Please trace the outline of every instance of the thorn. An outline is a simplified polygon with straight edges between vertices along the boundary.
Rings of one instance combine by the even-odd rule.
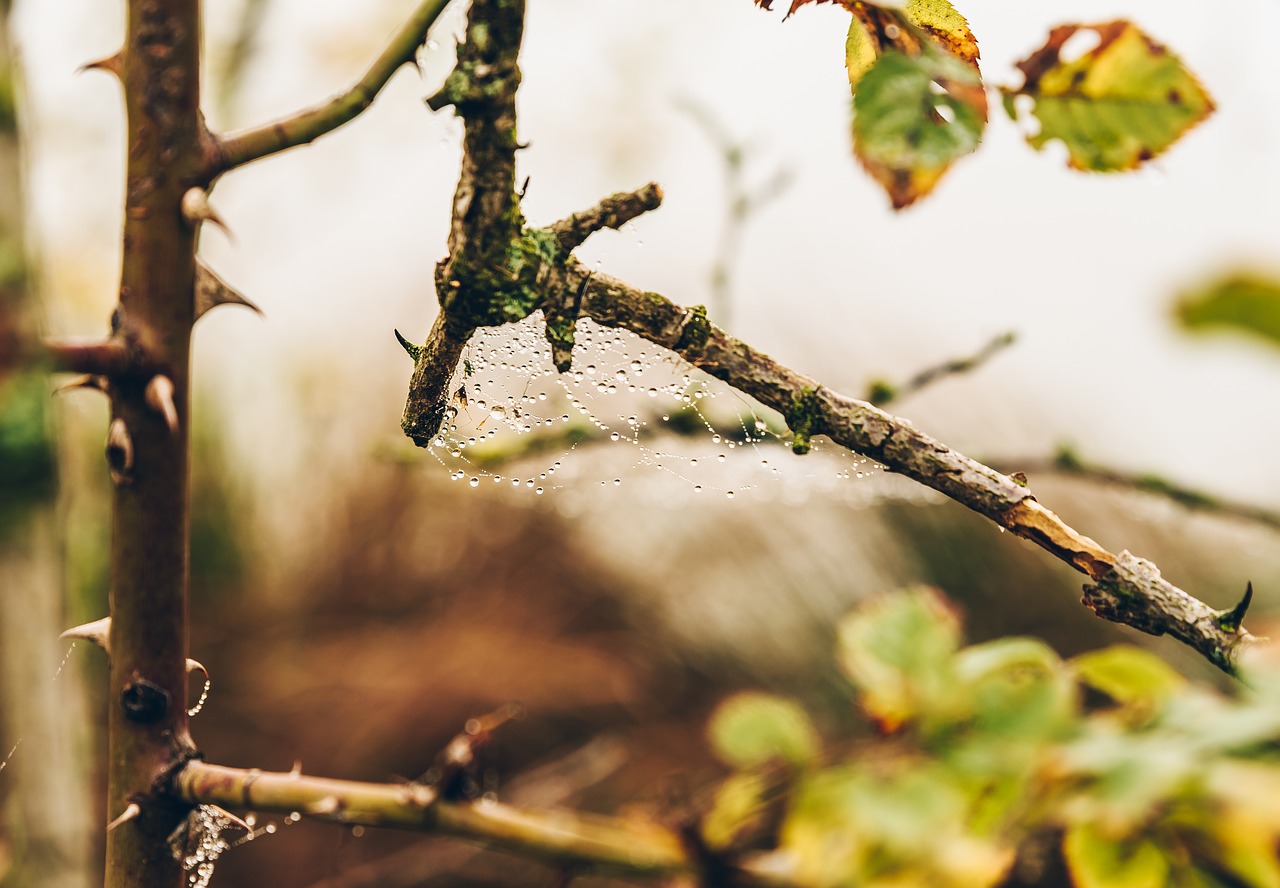
[[[108,394],[108,381],[105,376],[95,375],[83,375],[74,378],[55,388],[52,394],[59,394],[80,388],[93,389]]]
[[[110,424],[106,448],[106,456],[113,483],[118,486],[131,483],[134,460],[133,444],[124,420],[118,416]]]
[[[179,429],[179,418],[174,398],[175,392],[174,382],[167,376],[162,374],[156,374],[148,383],[145,392],[145,401],[152,409],[163,417],[171,435],[176,436]]]
[[[231,231],[210,204],[207,191],[199,187],[192,187],[184,193],[181,203],[182,214],[187,221],[195,227],[207,221],[223,231],[229,238],[233,238]]]
[[[219,818],[224,818],[233,825],[242,829],[247,833],[252,833],[253,829],[246,821],[222,807],[215,805],[208,806]]]
[[[86,640],[101,648],[105,652],[109,654],[109,634],[112,617],[108,616],[95,621],[87,623],[68,629],[59,635],[60,639]]]
[[[197,262],[194,305],[196,319],[198,319],[211,309],[221,304],[230,304],[243,305],[262,316],[262,310],[216,275],[203,263]]]
[[[211,686],[211,677],[206,667],[198,661],[191,658],[186,658],[186,672],[189,676],[193,672],[198,671],[204,676],[204,685],[201,693],[195,705],[187,709],[187,717],[193,717],[201,711],[207,699]]]
[[[1244,617],[1251,604],[1253,596],[1252,582],[1248,582],[1244,596],[1240,602],[1232,609],[1218,612],[1213,620],[1221,630],[1227,633],[1238,634],[1241,630]]]
[[[100,70],[105,71],[114,75],[118,78],[122,78],[122,54],[118,52],[109,56],[82,65],[77,69],[77,73],[84,73],[91,70]]]
[[[394,332],[396,337],[400,344],[415,363],[416,364],[421,354],[424,349],[410,342],[396,329]]]
[[[299,779],[302,775],[302,763],[300,759],[294,761],[294,763],[289,773],[289,776],[294,779]]]
[[[118,827],[138,817],[141,813],[141,807],[135,802],[131,802],[121,814],[107,825],[106,831],[109,833]]]

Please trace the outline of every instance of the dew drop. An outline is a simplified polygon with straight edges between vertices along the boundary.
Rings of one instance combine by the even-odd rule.
[[[470,478],[469,483],[470,487],[475,488],[479,486],[479,478],[474,476]]]

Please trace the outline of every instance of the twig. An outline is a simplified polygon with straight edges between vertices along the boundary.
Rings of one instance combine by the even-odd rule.
[[[415,53],[423,43],[430,29],[450,0],[424,0],[391,40],[363,77],[348,90],[323,103],[284,119],[222,137],[216,168],[210,175],[216,175],[289,148],[309,143],[349,122],[370,106],[377,95],[400,67],[413,61]]]
[[[641,189],[630,192],[619,192],[605,198],[594,207],[581,213],[575,213],[549,227],[549,231],[555,236],[562,250],[567,253],[579,246],[592,234],[604,228],[617,229],[644,213],[657,208],[662,202],[662,189],[655,183],[650,183]]]
[[[193,759],[174,778],[175,793],[186,802],[265,812],[297,812],[315,819],[342,824],[401,828],[450,835],[499,849],[530,855],[547,862],[579,866],[595,871],[647,876],[694,872],[696,868],[675,832],[646,820],[634,820],[561,810],[524,809],[493,801],[459,802],[441,800],[431,789],[419,784],[389,785],[311,777],[289,772],[266,772],[218,766]],[[746,884],[786,885],[786,880],[775,872],[747,862],[743,869]]]
[[[722,323],[731,323],[733,305],[732,292],[732,275],[749,219],[766,204],[781,195],[791,183],[793,176],[790,170],[778,169],[762,184],[753,189],[747,186],[744,172],[751,146],[734,138],[712,111],[696,101],[684,99],[677,103],[700,127],[717,149],[723,170],[726,204],[726,210],[711,275],[710,313]]]
[[[138,370],[133,356],[125,343],[117,339],[85,341],[55,340],[44,343],[44,350],[52,371],[90,374],[95,376],[118,377]]]
[[[1051,458],[1003,459],[993,463],[1003,471],[1020,471],[1031,475],[1042,474],[1056,474],[1147,493],[1166,498],[1187,509],[1244,520],[1280,531],[1280,513],[1264,508],[1225,499],[1180,485],[1153,474],[1128,474],[1100,466],[1082,462],[1073,450],[1063,448]]]
[[[1016,341],[1016,335],[1011,331],[1000,334],[975,353],[967,357],[949,360],[919,372],[904,384],[896,386],[886,381],[878,380],[872,383],[864,399],[875,406],[884,406],[892,401],[907,397],[945,377],[969,372],[977,368]]]

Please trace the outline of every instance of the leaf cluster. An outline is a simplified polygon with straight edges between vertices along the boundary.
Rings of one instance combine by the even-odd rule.
[[[788,15],[810,2],[836,2],[853,13],[846,43],[846,66],[853,97],[853,147],[858,160],[887,193],[895,209],[904,208],[931,191],[953,163],[979,147],[988,119],[986,89],[979,65],[979,46],[964,16],[947,0],[911,0],[875,3],[858,0],[792,0]],[[1008,116],[1035,128],[1026,139],[1036,150],[1055,140],[1064,143],[1073,169],[1100,172],[1132,170],[1171,147],[1182,135],[1210,114],[1214,106],[1207,92],[1174,54],[1127,20],[1097,24],[1067,24],[1052,30],[1044,45],[1017,65],[1025,81],[1020,87],[1001,89]],[[1067,53],[1075,40],[1093,41],[1082,54]],[[755,0],[767,10],[773,0]]]
[[[709,733],[715,752],[734,771],[718,791],[701,827],[708,847],[729,857],[762,848],[797,884],[819,886],[989,886],[1002,884],[1029,849],[1052,843],[1076,885],[1090,887],[1280,885],[1280,675],[1255,674],[1252,688],[1230,696],[1191,684],[1155,655],[1136,647],[1119,646],[1064,660],[1039,640],[1013,637],[964,647],[958,614],[936,589],[917,587],[868,601],[839,625],[837,659],[857,707],[876,730],[876,740],[824,747],[808,715],[795,701],[752,692],[725,701],[712,717]]]

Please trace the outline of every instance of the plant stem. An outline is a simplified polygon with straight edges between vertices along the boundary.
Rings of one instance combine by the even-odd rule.
[[[124,247],[120,300],[113,324],[115,336],[144,367],[154,367],[171,381],[177,424],[172,431],[163,415],[147,403],[147,379],[134,374],[118,374],[111,379],[113,494],[110,607],[112,617],[107,818],[114,819],[135,803],[141,814],[111,830],[107,838],[106,888],[165,888],[182,884],[183,872],[166,841],[186,811],[157,795],[157,787],[195,749],[187,732],[186,677],[189,500],[188,463],[190,334],[194,318],[195,229],[182,218],[182,196],[203,175],[205,134],[199,110],[200,0],[129,0],[123,67],[128,139]]]

